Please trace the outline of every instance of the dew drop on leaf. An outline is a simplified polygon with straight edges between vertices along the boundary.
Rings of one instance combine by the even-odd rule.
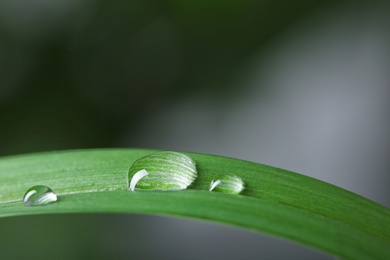
[[[196,179],[197,175],[196,162],[190,157],[181,153],[170,151],[163,151],[150,154],[142,157],[133,163],[129,170],[127,178],[127,188],[132,191],[135,189],[140,190],[181,190],[185,189]]]
[[[209,191],[221,192],[233,194],[239,194],[244,188],[244,183],[240,177],[231,175],[224,175],[217,179],[212,181],[210,185]]]
[[[48,187],[43,185],[36,185],[27,190],[23,198],[24,205],[27,206],[34,206],[43,205],[57,201],[57,197],[55,193]]]

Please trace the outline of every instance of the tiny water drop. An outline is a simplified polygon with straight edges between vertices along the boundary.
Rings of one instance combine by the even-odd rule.
[[[142,157],[133,163],[129,170],[127,178],[127,185],[129,190],[134,191],[135,188],[141,190],[180,190],[185,189],[196,179],[197,175],[196,162],[190,157],[181,153],[170,151],[163,151],[150,154]]]
[[[232,194],[239,194],[244,188],[244,183],[240,177],[231,175],[224,175],[226,176],[222,176],[216,180],[212,180],[211,184],[210,185],[209,191],[214,191],[227,193]]]
[[[27,190],[23,198],[24,205],[27,206],[34,206],[43,205],[57,201],[57,197],[55,193],[48,187],[43,185],[36,185]]]

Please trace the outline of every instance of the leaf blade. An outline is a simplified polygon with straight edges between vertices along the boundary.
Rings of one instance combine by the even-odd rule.
[[[199,218],[234,225],[291,239],[346,258],[363,259],[371,258],[382,259],[390,258],[389,209],[357,195],[334,186],[305,176],[268,166],[219,156],[188,153],[198,164],[198,177],[189,190],[177,192],[130,192],[126,190],[126,175],[129,167],[137,158],[154,151],[135,149],[69,151],[0,158],[0,216],[52,213],[88,212],[120,212],[161,214]],[[59,196],[59,202],[48,206],[36,207],[32,209],[23,207],[21,197],[29,185],[44,184],[52,188]],[[222,173],[226,174],[233,173],[241,177],[247,185],[241,196],[208,192],[211,180]]]

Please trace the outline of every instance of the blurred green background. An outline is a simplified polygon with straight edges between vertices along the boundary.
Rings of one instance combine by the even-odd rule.
[[[131,140],[139,140],[142,135],[134,132],[150,113],[156,114],[172,103],[179,103],[185,97],[195,97],[199,103],[208,98],[220,104],[221,109],[243,91],[244,86],[233,83],[234,75],[247,59],[279,32],[318,6],[310,1],[299,1],[293,4],[283,0],[276,4],[271,1],[160,1],[29,1],[17,0],[13,1],[2,1],[0,5],[1,114],[2,124],[0,131],[2,142],[0,149],[1,155],[51,150],[100,147],[112,147],[123,146],[123,135]]]
[[[337,185],[389,206],[389,179],[390,124],[388,119],[390,86],[390,5],[385,2],[325,1],[250,1],[206,1],[174,0],[168,1],[0,0],[0,156],[25,153],[69,149],[113,147],[135,147],[180,150],[218,154],[269,164],[299,172]],[[323,258],[327,256],[290,244],[256,234],[204,223],[158,217],[131,215],[66,215],[62,216],[41,216],[0,219],[0,259],[20,259],[51,255],[59,259],[124,259],[141,258],[194,259],[281,258],[298,259]],[[148,254],[141,253],[146,247]]]

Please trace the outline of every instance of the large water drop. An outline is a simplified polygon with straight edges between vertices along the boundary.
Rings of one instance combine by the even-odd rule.
[[[181,153],[169,151],[164,151],[155,153],[144,156],[133,163],[128,172],[127,185],[130,190],[138,189],[143,190],[180,190],[185,189],[196,179],[197,175],[196,162],[190,157]]]

